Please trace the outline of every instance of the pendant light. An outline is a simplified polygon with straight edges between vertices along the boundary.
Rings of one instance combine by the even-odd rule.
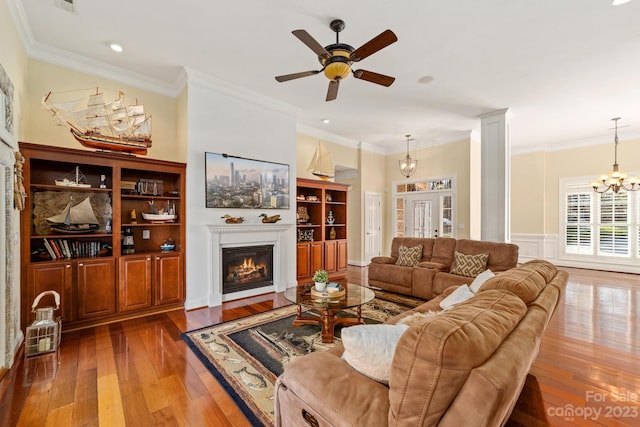
[[[407,178],[408,178],[415,173],[417,166],[417,160],[411,158],[409,152],[409,142],[414,140],[410,138],[410,134],[405,135],[406,139],[406,158],[399,160],[399,167],[402,174]]]

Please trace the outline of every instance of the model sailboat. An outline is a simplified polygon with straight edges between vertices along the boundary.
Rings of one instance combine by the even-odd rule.
[[[53,231],[64,233],[90,233],[96,231],[99,227],[99,223],[93,211],[89,198],[88,196],[81,202],[74,206],[71,206],[72,202],[68,203],[62,212],[46,219]]]
[[[94,93],[82,98],[66,101],[54,102],[55,93],[50,92],[42,99],[42,106],[52,112],[54,119],[58,125],[68,126],[72,134],[83,146],[96,149],[145,155],[152,144],[151,137],[151,115],[144,111],[144,106],[140,104],[130,105],[125,105],[124,93],[119,92],[118,98],[110,102],[105,102],[104,95],[97,87]]]
[[[329,152],[324,145],[320,142],[318,142],[318,146],[310,163],[307,170],[313,174],[319,177],[323,180],[327,180],[334,177],[334,166],[330,156]]]

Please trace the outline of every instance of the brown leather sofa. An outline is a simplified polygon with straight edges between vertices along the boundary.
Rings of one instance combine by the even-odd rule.
[[[389,385],[384,385],[356,371],[340,357],[345,348],[341,344],[326,352],[311,353],[287,365],[275,386],[275,425],[291,427],[326,426],[442,426],[461,427],[500,426],[506,423],[523,387],[527,375],[537,355],[542,337],[568,279],[568,274],[545,261],[534,260],[487,280],[472,298],[406,329],[398,341],[390,368]],[[440,311],[439,302],[457,287],[452,287],[437,297],[412,310],[390,319],[386,323],[394,323],[413,312]]]
[[[393,292],[414,296],[425,299],[431,299],[440,294],[446,289],[453,285],[470,284],[471,278],[450,273],[454,260],[455,251],[468,255],[474,255],[482,253],[489,253],[487,268],[496,273],[516,267],[518,260],[518,246],[514,244],[463,239],[443,238],[421,238],[397,237],[392,240],[390,256],[373,257],[368,268],[368,278],[370,286]],[[412,267],[396,265],[400,246],[413,247],[422,244],[422,262]]]

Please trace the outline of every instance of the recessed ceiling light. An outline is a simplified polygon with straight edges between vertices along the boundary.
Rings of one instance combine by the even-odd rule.
[[[119,53],[123,52],[123,46],[117,43],[110,43],[110,48],[114,51]]]
[[[330,120],[325,118],[326,119],[322,119],[322,123],[326,124],[330,123]]]
[[[618,6],[629,2],[631,0],[612,0],[612,5],[614,6]]]
[[[431,76],[427,75],[428,76],[424,76],[418,79],[418,83],[423,84],[427,84],[433,81],[435,79]]]

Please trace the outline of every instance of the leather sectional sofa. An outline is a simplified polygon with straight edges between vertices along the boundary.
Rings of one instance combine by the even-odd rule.
[[[425,299],[431,299],[440,294],[446,289],[453,285],[469,284],[474,278],[449,273],[454,263],[455,252],[470,255],[489,253],[488,261],[486,267],[496,273],[516,267],[518,260],[518,246],[513,244],[463,239],[443,238],[405,238],[397,237],[392,240],[392,244],[390,256],[373,257],[369,266],[368,271],[369,285],[389,291],[413,296]],[[422,244],[422,258],[416,266],[409,266],[395,265],[398,259],[400,246],[413,247]]]
[[[568,274],[545,261],[535,260],[504,272],[486,281],[473,297],[442,312],[438,303],[458,287],[452,287],[430,301],[386,321],[392,324],[417,312],[432,315],[406,328],[400,336],[392,356],[388,385],[374,380],[356,370],[340,357],[345,349],[341,343],[326,352],[315,352],[300,358],[288,365],[276,382],[275,403],[275,425],[288,427],[329,426],[440,426],[461,427],[500,426],[506,423],[523,387],[527,375],[537,355],[543,334],[567,282]]]

